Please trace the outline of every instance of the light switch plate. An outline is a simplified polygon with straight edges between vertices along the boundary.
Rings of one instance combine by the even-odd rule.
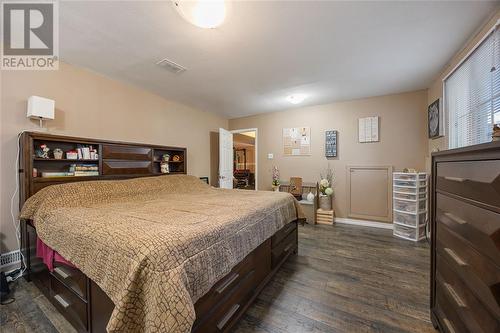
[[[268,153],[268,159],[270,160],[274,158],[274,157],[273,153]]]

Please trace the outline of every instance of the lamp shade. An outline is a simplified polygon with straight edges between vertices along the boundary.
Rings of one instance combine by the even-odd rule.
[[[44,119],[54,119],[55,101],[53,100],[37,96],[30,96],[28,100],[27,117],[31,118]]]

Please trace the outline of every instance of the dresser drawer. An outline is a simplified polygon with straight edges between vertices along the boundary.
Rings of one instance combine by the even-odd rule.
[[[50,274],[54,276],[67,287],[83,299],[87,301],[87,279],[85,275],[81,271],[77,269],[58,262],[54,262],[54,270]]]
[[[226,332],[240,314],[244,309],[244,306],[248,301],[254,292],[255,282],[254,278],[255,270],[250,270],[238,283],[235,287],[230,290],[228,294],[224,298],[224,302],[222,302],[211,311],[208,316],[205,317],[203,321],[194,324],[193,332],[207,333],[214,332]]]
[[[500,160],[486,160],[484,161],[454,162],[443,162],[437,163],[437,181],[436,188],[450,193],[482,203],[495,208],[500,212]]]
[[[59,310],[68,321],[79,331],[86,331],[88,326],[87,317],[87,303],[82,300],[71,291],[62,283],[58,279],[51,275],[51,301]]]
[[[271,239],[272,247],[274,248],[291,232],[297,229],[297,223],[295,222],[291,222],[286,225],[273,235]]]
[[[437,258],[437,291],[441,292],[445,298],[447,298],[452,305],[454,309],[460,316],[463,322],[470,332],[485,333],[500,332],[500,322],[484,305],[472,292],[455,273],[444,259],[438,253]]]
[[[102,158],[107,159],[135,160],[147,160],[152,161],[152,149],[144,147],[125,146],[117,145],[103,145],[102,152]]]
[[[107,160],[103,160],[102,165],[103,165],[102,170],[103,175],[132,175],[149,174],[151,173],[152,165],[151,161],[133,161]]]
[[[500,319],[500,268],[491,261],[469,246],[462,238],[455,234],[444,225],[440,223],[437,228],[438,241],[437,241],[436,250],[441,259],[447,262],[449,267],[451,267],[457,276],[461,278],[464,282],[482,303],[495,315]]]
[[[442,288],[438,288],[436,294],[436,305],[435,310],[439,318],[443,332],[441,333],[464,333],[469,332],[455,308],[455,304],[450,301]]]
[[[500,214],[484,209],[438,193],[436,199],[436,214],[437,224],[442,223],[471,243],[471,245],[484,255],[487,256],[498,265],[500,265]]]
[[[272,268],[276,267],[281,261],[285,257],[290,253],[296,249],[297,245],[297,230],[296,228],[291,232],[280,242],[272,248]]]

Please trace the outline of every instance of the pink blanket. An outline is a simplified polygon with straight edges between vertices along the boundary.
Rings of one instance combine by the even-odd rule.
[[[47,266],[50,271],[53,271],[54,267],[54,262],[58,262],[62,263],[71,267],[76,267],[68,261],[57,252],[47,245],[39,238],[37,236],[36,251],[36,256],[42,259]]]

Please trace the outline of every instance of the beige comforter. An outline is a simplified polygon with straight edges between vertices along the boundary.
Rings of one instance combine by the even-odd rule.
[[[175,175],[116,181],[93,181],[61,184],[47,187],[28,199],[22,210],[21,218],[34,220],[38,235],[43,241],[75,265],[102,288],[116,305],[107,327],[109,332],[189,332],[195,318],[194,303],[251,251],[286,224],[302,216],[299,206],[291,195],[282,193],[214,189],[192,176]]]

